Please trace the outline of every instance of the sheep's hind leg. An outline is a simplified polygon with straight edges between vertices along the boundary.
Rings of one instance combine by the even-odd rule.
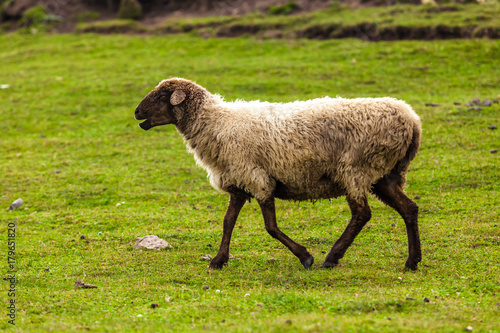
[[[231,194],[230,197],[228,208],[225,215],[223,223],[223,234],[220,246],[217,254],[211,261],[209,267],[212,268],[221,269],[228,262],[229,258],[229,248],[232,232],[234,228],[236,221],[240,211],[248,197],[244,195],[240,194]]]
[[[293,254],[299,258],[304,268],[308,269],[314,262],[313,256],[309,253],[305,247],[297,243],[292,240],[279,229],[277,225],[276,218],[274,198],[272,196],[270,199],[258,201],[263,215],[266,230],[272,237],[277,239],[287,247]]]
[[[367,197],[360,200],[355,200],[348,198],[347,199],[352,215],[351,220],[343,233],[333,246],[326,258],[322,266],[323,268],[327,268],[336,266],[345,253],[364,226],[371,218],[371,210],[368,204]]]
[[[392,173],[385,176],[376,183],[372,188],[373,193],[382,201],[389,206],[394,209],[400,214],[404,221],[406,226],[408,241],[409,255],[405,265],[406,268],[412,270],[416,270],[419,262],[420,262],[422,257],[418,226],[418,206],[405,194],[400,185],[402,182],[401,176]]]

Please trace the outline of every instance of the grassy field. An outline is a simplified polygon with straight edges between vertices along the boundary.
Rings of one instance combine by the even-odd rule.
[[[500,199],[499,155],[489,151],[500,148],[500,132],[487,127],[500,124],[500,104],[472,110],[463,105],[474,97],[496,99],[500,94],[499,40],[457,40],[433,42],[388,42],[370,43],[352,39],[327,41],[231,39],[203,39],[182,35],[163,37],[105,36],[86,34],[46,36],[0,35],[0,85],[0,111],[2,118],[0,125],[0,238],[2,252],[7,258],[7,224],[16,220],[16,319],[14,328],[3,313],[0,328],[21,331],[125,331],[332,332],[410,332],[462,331],[469,325],[476,332],[500,332]],[[372,199],[373,217],[338,266],[330,271],[318,267],[351,216],[344,199],[311,203],[276,202],[280,227],[292,238],[305,245],[316,258],[316,264],[307,272],[290,252],[266,233],[256,201],[243,207],[233,237],[231,252],[235,257],[222,271],[207,271],[208,262],[200,259],[206,253],[214,256],[219,245],[227,197],[211,188],[203,170],[196,166],[174,127],[160,127],[144,133],[133,118],[134,107],[161,79],[173,76],[187,77],[231,100],[239,98],[284,102],[323,96],[391,96],[407,100],[422,117],[424,131],[421,151],[412,164],[407,191],[410,197],[419,196],[423,261],[416,273],[402,270],[408,252],[404,223],[395,212]],[[155,234],[171,242],[173,249],[159,252],[133,251],[136,236]],[[3,311],[7,312],[9,283],[4,280],[0,289]],[[97,289],[73,289],[76,278],[97,285]],[[5,209],[20,196],[26,204],[12,213]],[[7,260],[1,262],[7,277]]]

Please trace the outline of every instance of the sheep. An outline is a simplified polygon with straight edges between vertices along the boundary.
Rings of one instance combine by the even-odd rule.
[[[406,269],[415,270],[422,259],[418,227],[418,206],[404,192],[407,171],[420,146],[421,124],[419,117],[406,102],[389,97],[348,99],[327,97],[289,103],[274,103],[255,101],[226,102],[219,95],[210,93],[198,84],[182,78],[171,78],[160,82],[140,103],[135,110],[135,120],[145,120],[138,125],[145,131],[156,126],[174,124],[198,164],[206,170],[212,186],[216,189],[229,194],[229,203],[223,222],[223,235],[217,255],[211,261],[209,267],[219,269],[228,263],[231,235],[239,213],[245,202],[254,197],[260,206],[267,232],[286,246],[300,261],[305,269],[309,269],[315,260],[305,247],[292,240],[278,228],[275,210],[275,198],[298,201],[336,198],[344,195],[353,215],[342,235],[333,245],[322,266],[327,268],[336,266],[363,227],[372,217],[367,198],[370,193],[398,212],[404,220],[407,231],[409,254],[405,264]]]

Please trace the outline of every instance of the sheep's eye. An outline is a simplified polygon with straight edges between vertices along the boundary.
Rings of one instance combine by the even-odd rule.
[[[167,101],[168,100],[168,96],[164,95],[162,95],[159,97],[161,101]]]

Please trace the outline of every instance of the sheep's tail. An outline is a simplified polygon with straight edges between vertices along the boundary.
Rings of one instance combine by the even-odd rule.
[[[413,127],[413,132],[411,142],[406,152],[405,156],[396,163],[395,167],[391,170],[391,174],[394,174],[398,176],[398,185],[402,188],[404,188],[406,183],[406,175],[408,171],[410,163],[416,155],[418,151],[420,146],[421,132],[421,128],[419,124],[415,124]]]

